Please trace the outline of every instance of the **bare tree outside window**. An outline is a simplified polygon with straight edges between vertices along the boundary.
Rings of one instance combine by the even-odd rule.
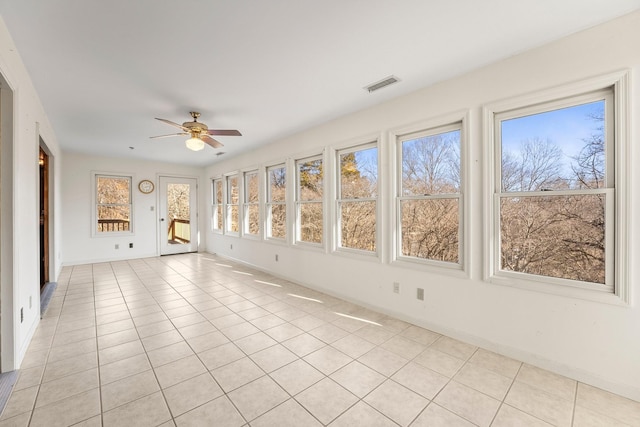
[[[400,219],[400,252],[401,256],[460,264],[460,241],[461,183],[460,158],[461,136],[460,125],[441,127],[421,134],[411,135],[400,139],[401,172],[400,195],[398,199]]]
[[[130,231],[131,211],[131,177],[119,176],[96,175],[95,179],[96,185],[96,212],[97,220],[96,229],[98,233]]]
[[[267,236],[273,238],[284,239],[286,236],[286,167],[283,165],[271,167],[267,169],[267,177],[268,183],[266,208],[267,210]]]
[[[213,200],[212,213],[213,217],[212,222],[212,228],[217,231],[223,231],[223,217],[224,219],[223,210],[223,183],[221,179],[214,179],[213,182]]]
[[[168,185],[167,190],[167,201],[168,213],[170,220],[175,218],[183,220],[190,220],[190,206],[189,202],[190,198],[190,184],[177,184],[173,183]]]
[[[349,149],[338,152],[338,161],[339,167],[338,176],[339,184],[338,205],[339,231],[340,235],[339,242],[340,247],[373,252],[376,252],[377,204],[378,182],[378,149],[374,146],[368,146],[358,149]]]
[[[606,171],[606,103],[603,98],[592,102],[526,115],[506,118],[499,121],[501,138],[500,199],[500,265],[502,270],[600,284],[604,284],[606,277],[606,212],[608,203],[613,203],[612,194],[607,194],[607,178],[613,171]]]
[[[227,187],[226,214],[226,231],[235,233],[239,232],[239,195],[238,176],[236,175],[226,177]]]
[[[323,173],[323,163],[321,158],[301,160],[296,162],[297,174],[297,186],[298,232],[298,240],[302,242],[318,243],[322,243],[323,235],[323,192],[324,188]]]
[[[244,213],[245,217],[244,222],[245,225],[244,232],[251,235],[258,235],[260,230],[259,207],[258,182],[258,171],[253,171],[244,173]]]

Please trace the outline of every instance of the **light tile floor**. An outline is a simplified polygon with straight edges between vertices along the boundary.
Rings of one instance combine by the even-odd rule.
[[[640,404],[601,390],[479,348],[207,254],[189,254],[64,268],[47,314],[38,327],[25,358],[14,391],[0,419],[0,426],[257,426],[535,426],[640,426]]]

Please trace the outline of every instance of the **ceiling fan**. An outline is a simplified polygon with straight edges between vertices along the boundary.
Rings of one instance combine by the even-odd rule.
[[[224,145],[209,135],[222,136],[242,136],[238,130],[226,130],[208,129],[207,125],[197,121],[201,113],[192,111],[190,114],[194,120],[190,122],[185,122],[181,125],[166,119],[156,118],[158,120],[178,128],[183,132],[172,134],[149,137],[152,139],[177,136],[191,136],[186,141],[186,147],[194,151],[199,151],[204,148],[205,143],[215,148],[219,148]]]

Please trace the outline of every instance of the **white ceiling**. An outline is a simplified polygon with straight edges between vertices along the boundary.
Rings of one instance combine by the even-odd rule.
[[[0,12],[24,61],[63,149],[109,156],[131,157],[204,166],[217,161],[216,152],[225,151],[224,159],[310,127],[458,75],[640,8],[640,0],[287,0],[0,0]],[[149,136],[173,133],[174,128],[153,119],[159,117],[181,123],[188,120],[191,109],[202,112],[201,120],[213,128],[238,128],[243,137],[217,137],[226,147],[193,152],[185,148],[183,137],[149,140]],[[362,88],[392,74],[402,82],[371,94]]]

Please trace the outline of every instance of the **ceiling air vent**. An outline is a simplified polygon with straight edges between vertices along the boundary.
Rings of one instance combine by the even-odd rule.
[[[399,80],[397,77],[393,76],[389,76],[379,81],[365,87],[364,89],[368,91],[369,93],[373,92],[382,88],[398,82]]]

